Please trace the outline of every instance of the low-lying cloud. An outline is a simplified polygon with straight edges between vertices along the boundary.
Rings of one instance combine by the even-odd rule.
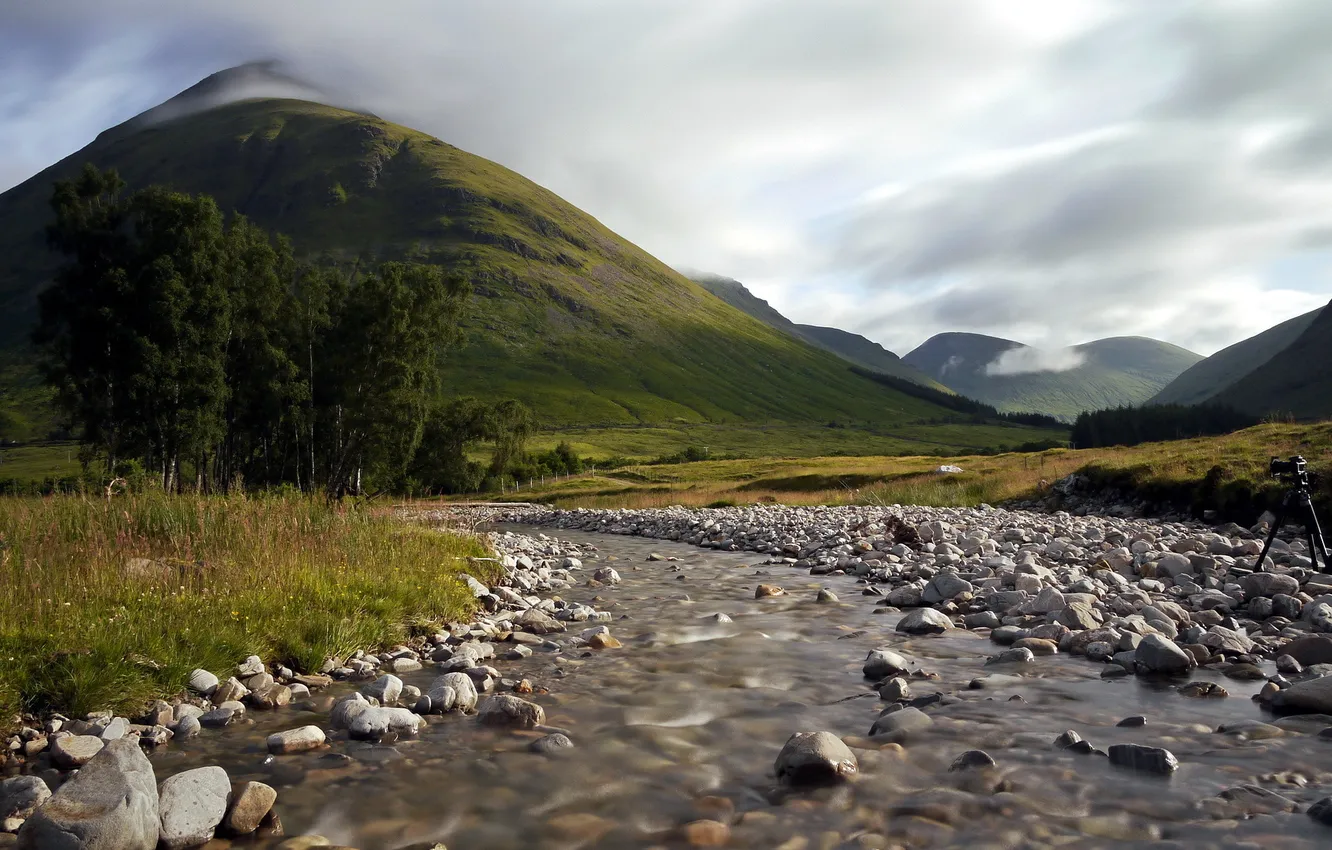
[[[1063,372],[1078,368],[1086,362],[1086,355],[1072,347],[1050,350],[1046,350],[1028,346],[1007,349],[984,367],[985,374],[993,376],[1015,375],[1042,372]]]

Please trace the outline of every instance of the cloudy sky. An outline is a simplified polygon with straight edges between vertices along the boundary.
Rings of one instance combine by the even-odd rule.
[[[736,277],[796,321],[843,326],[904,353],[937,331],[966,329],[1053,347],[1125,333],[1156,336],[1206,354],[1332,299],[1332,1],[1312,0],[406,0],[390,4],[303,0],[178,3],[172,0],[0,0],[0,190],[86,145],[98,132],[169,97],[215,70],[254,59],[277,58],[342,103],[356,104],[512,167],[564,196],[669,263]]]

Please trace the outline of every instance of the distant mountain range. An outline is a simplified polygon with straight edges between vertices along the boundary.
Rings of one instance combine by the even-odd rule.
[[[935,335],[902,359],[963,395],[992,405],[1002,411],[1039,411],[1071,422],[1082,411],[1144,403],[1189,366],[1203,359],[1199,355],[1168,343],[1143,337],[1113,337],[1057,351],[1044,351],[1011,340],[969,333],[946,333]]]
[[[1151,399],[1152,403],[1198,404],[1208,402],[1224,404],[1258,416],[1287,416],[1304,420],[1332,417],[1332,303],[1325,307],[1296,317],[1222,350],[1186,370]]]
[[[775,309],[765,300],[757,297],[738,281],[720,275],[704,274],[692,274],[692,279],[713,294],[732,306],[767,324],[869,370],[905,379],[924,386],[947,392],[954,391],[907,363],[895,354],[863,336],[839,329],[794,323]]]

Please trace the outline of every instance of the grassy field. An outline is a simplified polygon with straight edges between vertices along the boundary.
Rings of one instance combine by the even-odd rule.
[[[520,490],[502,498],[548,502],[564,507],[656,507],[676,504],[696,506],[723,503],[781,502],[795,504],[868,504],[975,505],[1037,495],[1050,483],[1073,472],[1083,472],[1097,482],[1149,498],[1241,516],[1260,510],[1281,492],[1280,484],[1267,478],[1268,455],[1304,454],[1313,469],[1329,472],[1320,494],[1322,506],[1332,501],[1332,422],[1313,425],[1264,425],[1221,437],[1148,444],[1135,447],[1080,450],[1054,449],[1038,453],[1012,453],[992,456],[838,457],[709,461],[685,464],[633,466]],[[960,466],[964,473],[943,475],[933,472],[942,462]]]
[[[566,440],[580,456],[600,460],[616,457],[648,460],[676,453],[688,447],[706,448],[711,455],[802,458],[835,455],[860,456],[876,455],[935,454],[951,455],[993,448],[1013,448],[1024,443],[1068,440],[1067,431],[992,424],[905,425],[892,428],[851,428],[820,425],[677,425],[668,425],[562,429],[539,432],[527,443],[530,450],[545,451]]]
[[[0,716],[7,723],[15,711],[53,709],[77,715],[107,707],[131,712],[152,697],[181,691],[193,667],[204,667],[223,675],[248,654],[284,661],[300,671],[316,671],[325,657],[396,643],[412,633],[467,614],[474,599],[457,575],[482,550],[476,540],[405,525],[391,518],[306,500],[140,496],[111,499],[64,497],[40,499],[0,498]]]
[[[73,443],[52,443],[25,445],[0,449],[0,481],[11,479],[39,482],[47,478],[61,478],[79,476],[81,469],[78,458],[79,446]]]

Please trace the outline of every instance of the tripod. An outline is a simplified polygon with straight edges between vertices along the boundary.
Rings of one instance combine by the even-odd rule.
[[[1332,559],[1324,539],[1312,501],[1312,497],[1309,487],[1300,481],[1285,492],[1281,506],[1269,531],[1264,547],[1254,566],[1256,572],[1264,571],[1265,561],[1278,531],[1284,523],[1288,515],[1295,509],[1302,510],[1306,518],[1305,526],[1309,545],[1309,553],[1313,568],[1319,571],[1318,560],[1321,555],[1323,572],[1332,569]]]

